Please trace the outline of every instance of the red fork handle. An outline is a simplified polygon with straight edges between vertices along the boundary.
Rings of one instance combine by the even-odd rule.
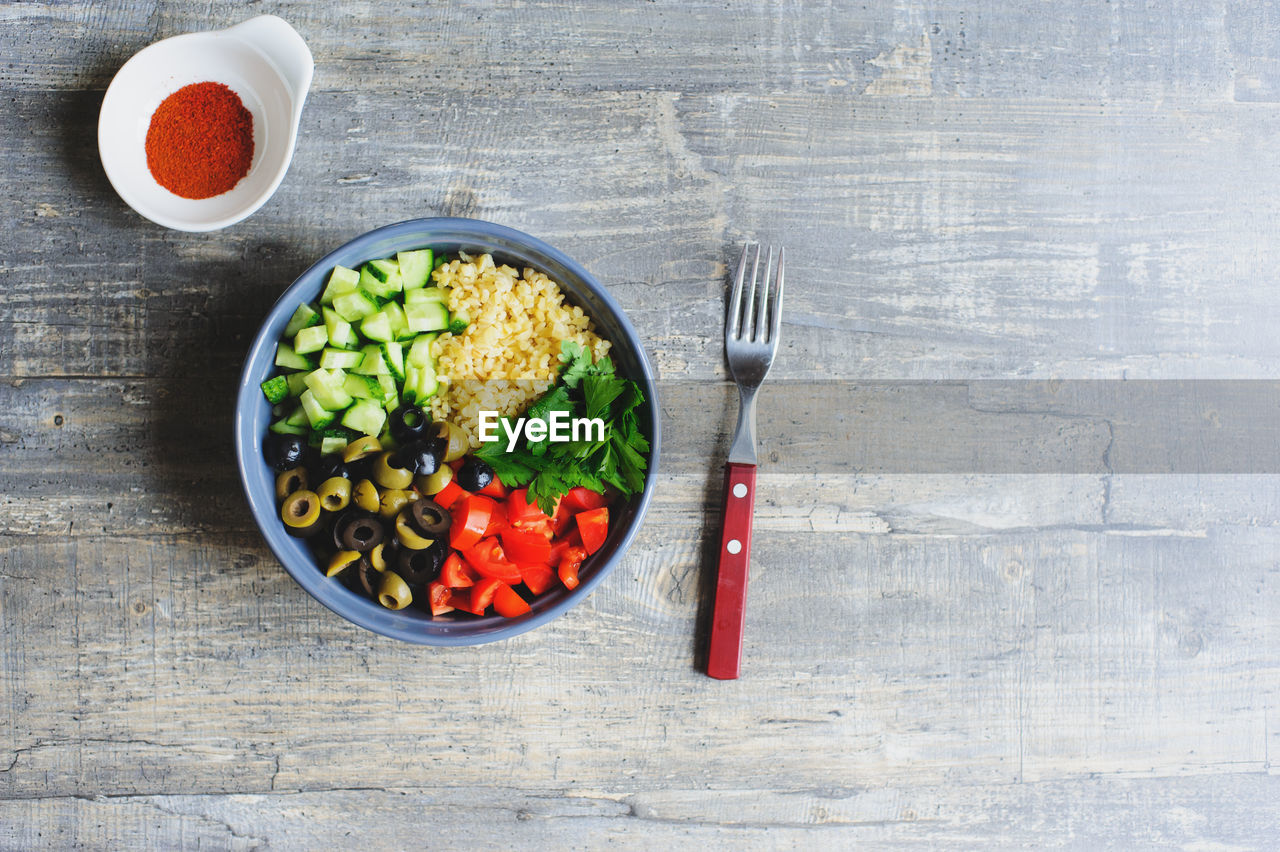
[[[736,679],[739,675],[754,503],[756,467],[748,464],[726,463],[723,531],[718,554],[718,568],[713,617],[708,650],[707,675],[718,679]]]

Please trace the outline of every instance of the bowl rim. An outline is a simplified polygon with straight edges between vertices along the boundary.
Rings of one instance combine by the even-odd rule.
[[[540,239],[510,227],[483,220],[458,217],[426,217],[392,223],[364,233],[330,251],[307,268],[279,296],[263,320],[245,357],[237,389],[233,433],[239,477],[256,526],[287,573],[314,599],[346,621],[383,636],[415,644],[450,647],[482,644],[516,636],[548,623],[585,599],[621,562],[642,525],[657,483],[660,459],[660,419],[653,364],[635,328],[617,301],[588,270],[568,255]],[[252,490],[249,465],[261,459],[244,408],[260,399],[259,383],[264,377],[249,372],[265,348],[278,342],[266,333],[278,313],[294,309],[303,292],[315,289],[315,283],[306,283],[314,274],[322,275],[338,263],[337,259],[402,234],[427,234],[418,243],[430,247],[433,240],[443,242],[466,238],[508,240],[565,268],[610,311],[636,357],[642,375],[632,376],[646,393],[649,411],[650,449],[645,485],[640,494],[632,497],[635,517],[603,561],[580,585],[550,606],[513,619],[490,615],[462,623],[463,629],[435,632],[421,629],[431,621],[414,615],[342,606],[358,598],[321,594],[321,589],[333,586],[312,561],[303,567],[291,564],[292,556],[281,549],[285,533],[270,534],[259,518],[275,515],[274,495],[267,508]],[[477,633],[464,629],[472,624],[485,628]],[[448,237],[431,237],[430,233],[451,232]]]

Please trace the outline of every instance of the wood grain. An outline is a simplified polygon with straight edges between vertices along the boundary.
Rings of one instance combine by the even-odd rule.
[[[1077,395],[1049,404],[1022,394],[1022,380],[1253,380],[1278,378],[1280,231],[1280,2],[986,2],[562,2],[193,4],[117,1],[0,4],[0,230],[0,848],[688,848],[1265,848],[1274,845],[1280,675],[1280,511],[1266,398],[1201,393],[1136,410]],[[429,215],[471,215],[528,230],[580,259],[625,307],[661,371],[664,458],[650,518],[623,564],[586,602],[541,630],[495,645],[445,651],[400,645],[356,629],[311,601],[276,563],[252,523],[234,471],[230,407],[246,347],[275,298],[318,256],[373,226]],[[102,175],[94,139],[103,90],[126,57],[159,37],[233,24],[263,10],[280,14],[302,31],[318,62],[294,162],[276,196],[249,221],[206,236],[163,231],[128,211]],[[723,459],[735,406],[720,348],[726,270],[747,238],[787,245],[789,262],[783,346],[762,396],[762,449],[742,680],[715,684],[698,672]],[[1152,472],[1173,455],[1210,462]]]

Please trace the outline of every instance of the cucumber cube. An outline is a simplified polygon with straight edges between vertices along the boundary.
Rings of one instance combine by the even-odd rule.
[[[404,310],[409,330],[418,333],[425,332],[440,331],[449,327],[450,320],[448,311],[444,304],[439,302],[426,302],[407,305]]]
[[[360,275],[354,270],[339,265],[334,267],[326,288],[323,292],[320,301],[321,305],[329,305],[333,303],[336,297],[344,293],[354,291],[357,287]]]
[[[348,322],[352,323],[378,311],[379,307],[378,303],[372,294],[365,290],[359,288],[354,291],[340,295],[334,301],[333,307],[340,317]]]
[[[317,325],[321,322],[320,316],[312,306],[306,303],[301,303],[292,316],[283,333],[283,337],[293,337],[304,328]]]
[[[381,342],[393,340],[393,335],[390,318],[386,313],[379,311],[368,316],[363,319],[360,326],[360,332],[368,339]]]
[[[287,369],[298,370],[313,370],[316,366],[315,362],[296,353],[292,346],[286,343],[282,342],[277,345],[277,352],[274,365]]]
[[[403,288],[406,292],[425,287],[432,270],[433,254],[431,248],[418,250],[397,252],[397,260],[400,273],[403,280]]]
[[[306,388],[305,379],[305,373],[301,372],[287,374],[288,392],[289,396],[294,398],[299,397]]]
[[[348,394],[357,399],[371,399],[381,402],[383,398],[383,391],[381,385],[375,377],[355,374],[346,375],[343,388]]]
[[[387,375],[378,375],[376,379],[381,390],[381,397],[385,407],[393,409],[399,405],[399,394],[397,384],[393,376]]]
[[[269,427],[269,431],[278,434],[307,435],[308,430],[307,426],[297,426],[289,423],[287,418],[282,418],[272,423]]]
[[[389,369],[383,359],[380,346],[376,344],[368,344],[361,349],[363,359],[360,365],[354,369],[354,372],[365,375],[372,375],[389,374]]]
[[[405,364],[402,346],[398,342],[390,341],[381,345],[382,356],[391,375],[398,381],[403,381],[405,377]]]
[[[315,400],[324,408],[329,411],[339,411],[346,408],[352,404],[352,398],[342,387],[346,375],[340,371],[332,371],[321,368],[307,375],[305,381]]]
[[[329,436],[322,437],[319,449],[322,456],[339,452],[344,449],[349,442],[345,437]]]
[[[430,287],[419,290],[406,290],[404,297],[404,301],[406,305],[430,302],[436,302],[447,303],[447,294],[443,289],[436,287]]]
[[[346,370],[354,368],[359,365],[363,358],[362,352],[327,347],[322,352],[320,360],[320,367],[326,369],[339,369]]]
[[[298,332],[294,339],[294,351],[298,354],[306,354],[324,349],[328,342],[328,336],[327,329],[322,325],[317,325],[304,328]]]
[[[311,429],[322,429],[332,423],[335,417],[334,413],[320,404],[312,390],[305,390],[300,398],[303,409],[306,413]]]
[[[287,423],[291,426],[306,428],[310,426],[310,421],[306,411],[300,404],[295,409],[289,416],[285,418]]]
[[[367,435],[377,436],[381,431],[386,421],[386,412],[377,402],[362,399],[355,402],[345,413],[342,418],[342,425]]]
[[[404,311],[397,302],[390,302],[381,308],[381,313],[387,314],[393,339],[400,339],[408,333],[406,316]]]
[[[438,335],[434,334],[422,334],[414,338],[406,357],[406,365],[421,367],[430,365],[434,368],[435,362],[431,352],[431,345]]]
[[[336,348],[351,349],[357,348],[359,344],[358,338],[350,323],[345,320],[331,308],[325,307],[322,311],[330,345]]]
[[[273,405],[281,402],[289,396],[289,385],[288,380],[284,375],[279,375],[262,382],[260,386],[267,400]]]

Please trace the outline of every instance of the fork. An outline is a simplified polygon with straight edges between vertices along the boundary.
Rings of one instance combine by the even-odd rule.
[[[707,675],[719,679],[734,679],[739,676],[757,466],[755,402],[756,392],[766,376],[776,355],[780,327],[786,249],[779,249],[775,269],[772,245],[765,260],[764,275],[760,275],[761,246],[756,243],[754,259],[750,258],[752,243],[747,243],[738,261],[726,321],[725,346],[728,363],[740,394],[739,417],[726,464],[723,531],[718,554],[717,582],[707,661]],[[750,281],[743,299],[749,259]]]

